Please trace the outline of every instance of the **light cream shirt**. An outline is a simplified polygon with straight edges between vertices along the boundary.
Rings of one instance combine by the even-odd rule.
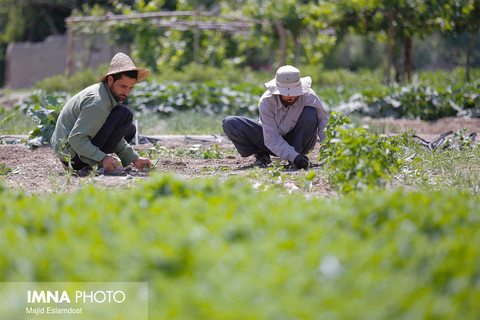
[[[318,131],[319,138],[321,142],[325,140],[326,136],[323,132],[329,121],[329,117],[318,95],[311,89],[304,94],[298,97],[292,106],[287,107],[289,108],[284,107],[280,99],[280,95],[275,95],[267,90],[262,96],[259,101],[259,113],[263,131],[265,146],[280,158],[293,162],[295,158],[299,153],[295,151],[294,147],[288,144],[282,137],[294,128],[301,113],[305,106],[310,106],[316,109],[319,124]]]

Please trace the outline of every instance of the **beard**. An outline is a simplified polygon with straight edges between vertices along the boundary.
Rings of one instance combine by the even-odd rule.
[[[116,101],[120,103],[127,98],[126,97],[124,94],[118,94],[113,88],[109,91],[111,91],[112,95],[115,99]]]
[[[121,95],[113,94],[112,92],[112,94],[116,101],[120,103],[121,102],[126,99],[126,96],[125,95]]]
[[[127,96],[123,94],[119,94],[115,89],[113,85],[109,87],[111,93],[115,100],[119,103],[123,102],[127,97]]]
[[[285,107],[288,107],[294,104],[297,98],[298,97],[288,97],[288,99],[283,98],[283,96],[280,96],[280,99],[282,103]]]

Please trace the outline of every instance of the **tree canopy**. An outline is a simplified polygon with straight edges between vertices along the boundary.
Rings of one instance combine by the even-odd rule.
[[[0,0],[0,65],[4,66],[5,52],[8,43],[16,41],[40,41],[52,34],[62,34],[66,32],[65,18],[69,16],[97,16],[168,11],[185,11],[208,12],[210,16],[171,17],[162,24],[147,19],[131,22],[85,23],[75,25],[75,33],[92,34],[107,33],[114,35],[113,40],[130,44],[133,55],[155,71],[165,65],[178,69],[193,62],[217,66],[228,65],[249,66],[255,68],[273,68],[283,64],[319,64],[338,39],[351,32],[362,35],[375,34],[378,40],[388,43],[384,61],[386,81],[390,82],[392,65],[395,70],[395,81],[409,80],[412,72],[413,38],[421,39],[436,31],[449,35],[468,34],[470,39],[465,49],[466,57],[467,76],[480,24],[480,5],[478,0],[460,0],[453,2],[446,0],[333,0],[329,1],[319,0],[278,0],[274,1],[254,0],[239,1],[235,0],[135,0],[125,1],[111,0],[95,1],[27,0],[23,1]],[[196,28],[196,23],[227,24],[241,19],[251,21],[249,32],[236,32],[219,28]],[[167,27],[180,19],[188,21],[183,27]],[[325,32],[333,28],[335,33]],[[3,67],[0,67],[0,73],[3,77]]]

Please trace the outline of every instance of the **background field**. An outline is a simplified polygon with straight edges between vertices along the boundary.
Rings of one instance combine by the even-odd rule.
[[[29,90],[0,92],[0,281],[149,282],[149,318],[160,319],[480,319],[480,150],[475,132],[480,133],[479,7],[477,1],[444,2],[412,1],[397,3],[358,1],[223,1],[202,1],[201,11],[197,1],[127,1],[89,6],[89,1],[74,1],[61,7],[53,1],[31,3],[5,0],[0,7],[0,74],[8,41],[39,41],[55,28],[64,33],[66,16],[97,16],[192,10],[213,13],[208,17],[191,16],[184,21],[201,23],[222,16],[265,19],[245,34],[223,33],[211,30],[166,30],[150,22],[76,24],[74,34],[87,40],[102,35],[128,43],[136,64],[152,69],[152,76],[134,89],[127,102],[134,112],[141,136],[137,151],[153,160],[155,168],[142,172],[129,166],[121,176],[99,175],[96,169],[82,177],[64,170],[48,143],[57,116],[67,99],[106,72],[109,66],[45,79]],[[308,154],[314,165],[309,171],[287,169],[279,158],[267,169],[252,169],[253,157],[242,159],[222,132],[221,119],[232,114],[257,117],[258,97],[265,91],[264,83],[272,78],[279,63],[299,65],[303,76],[312,76],[314,88],[331,114],[326,143]],[[421,143],[419,137],[431,142],[441,134],[451,130],[438,147]],[[285,48],[277,26],[284,27]],[[332,27],[336,35],[322,33]],[[78,50],[87,58],[87,47]]]

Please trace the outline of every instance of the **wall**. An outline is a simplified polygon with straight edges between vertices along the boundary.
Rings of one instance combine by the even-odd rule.
[[[65,75],[68,51],[68,39],[66,35],[60,36],[49,36],[45,41],[36,43],[10,43],[7,49],[6,62],[5,88],[10,89],[22,89],[31,88],[37,82],[49,77],[61,74]],[[97,39],[93,41],[89,39],[77,39],[74,45],[74,71],[90,68],[96,69],[101,64],[109,63],[112,57],[118,52],[124,52],[128,54],[128,49],[124,46],[113,46],[105,39]]]

